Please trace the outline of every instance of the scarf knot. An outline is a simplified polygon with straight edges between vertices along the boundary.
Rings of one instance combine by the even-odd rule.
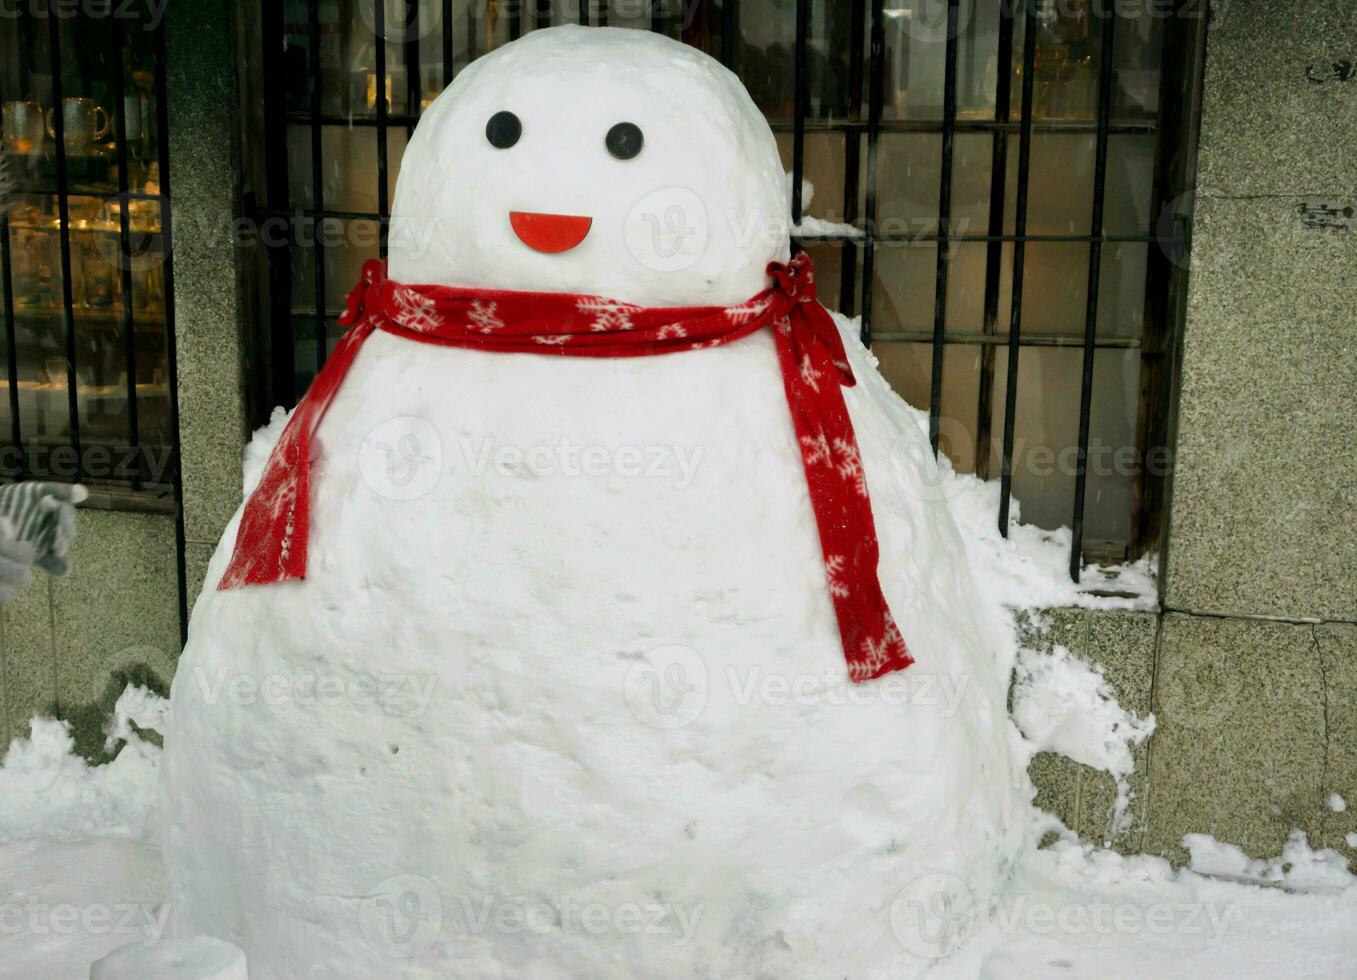
[[[338,319],[339,325],[347,327],[354,324],[366,314],[369,301],[369,293],[372,288],[386,280],[386,265],[382,260],[370,259],[363,263],[358,281],[346,296],[345,309]]]

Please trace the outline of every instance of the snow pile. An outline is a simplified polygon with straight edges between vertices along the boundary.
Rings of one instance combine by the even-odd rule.
[[[270,453],[280,437],[291,415],[290,411],[280,406],[273,409],[268,423],[256,430],[246,447],[244,454],[242,477],[243,497],[248,497],[261,477]],[[316,454],[320,454],[317,449],[312,449]]]
[[[1296,893],[1208,877],[1188,868],[1175,872],[1164,859],[1147,856],[1128,857],[1082,843],[1067,832],[1056,844],[1024,856],[1008,892],[989,918],[975,920],[966,931],[970,942],[924,975],[930,980],[1063,980],[1094,977],[1115,980],[1273,980],[1279,977],[1305,977],[1311,980],[1349,980],[1357,957],[1357,889]],[[947,926],[944,916],[934,915],[921,923],[925,929],[941,930]],[[1057,822],[1037,819],[1034,833],[1060,828]]]
[[[1304,832],[1298,829],[1292,831],[1279,858],[1264,860],[1251,859],[1236,846],[1215,841],[1210,835],[1190,834],[1184,837],[1183,846],[1189,851],[1191,868],[1201,873],[1261,884],[1271,884],[1297,891],[1343,891],[1357,884],[1357,877],[1349,871],[1346,858],[1331,849],[1312,850]]]
[[[1007,539],[997,529],[1001,485],[999,480],[983,481],[972,475],[956,473],[945,455],[940,459],[937,495],[948,500],[952,514],[962,532],[971,563],[983,593],[1012,608],[1051,608],[1066,606],[1107,609],[1153,610],[1158,607],[1157,560],[1152,554],[1129,564],[1109,566],[1085,566],[1078,583],[1071,581],[1068,569],[1071,539],[1070,528],[1050,530],[1021,523],[1021,504],[1015,497],[1010,502],[1011,524]]]
[[[154,940],[163,933],[169,912],[164,906],[165,885],[159,850],[150,840],[154,827],[154,800],[160,750],[136,733],[157,727],[169,704],[144,688],[129,687],[118,700],[110,723],[111,739],[126,742],[113,760],[95,768],[73,753],[73,742],[66,722],[34,717],[30,738],[13,740],[0,766],[0,980],[85,980],[91,961],[126,943]]]
[[[90,970],[89,980],[248,980],[247,966],[243,952],[237,947],[221,940],[203,936],[189,939],[168,939],[152,944],[136,943],[121,947],[95,963]]]
[[[1034,750],[1058,753],[1090,767],[1108,772],[1116,779],[1117,795],[1110,821],[1113,835],[1126,828],[1131,794],[1128,778],[1135,769],[1132,748],[1145,742],[1155,730],[1155,716],[1141,717],[1121,707],[1101,668],[1057,645],[1049,654],[1024,648],[1019,655],[1013,690],[1013,717]]]
[[[151,818],[160,748],[139,738],[133,727],[160,729],[169,703],[143,688],[128,687],[118,700],[111,723],[110,749],[117,739],[126,742],[115,758],[104,766],[91,767],[73,752],[73,740],[67,722],[34,716],[30,737],[12,741],[0,765],[0,835],[0,843],[37,838],[72,840],[94,834],[145,836]]]

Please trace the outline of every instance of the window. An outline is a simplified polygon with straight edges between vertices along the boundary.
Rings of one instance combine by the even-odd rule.
[[[380,255],[400,157],[420,112],[469,61],[528,30],[568,21],[654,29],[706,50],[736,70],[770,121],[793,180],[793,208],[801,243],[816,259],[821,299],[861,318],[861,330],[897,391],[929,414],[932,444],[962,471],[1003,479],[1002,528],[1009,526],[1009,493],[1021,501],[1023,520],[1047,527],[1073,525],[1072,575],[1087,561],[1116,562],[1153,550],[1159,536],[1171,343],[1183,278],[1174,208],[1190,188],[1196,62],[1206,5],[1108,4],[1095,0],[863,0],[611,0],[526,3],[464,0],[297,0],[258,4],[260,50],[245,74],[259,95],[253,209],[275,238],[257,274],[269,324],[259,342],[272,368],[256,390],[258,410],[296,400],[337,338],[336,317],[364,259]]]
[[[167,251],[161,229],[168,226],[168,203],[164,196],[163,35],[148,8],[108,9],[85,5],[54,18],[25,3],[0,19],[0,106],[3,110],[3,154],[0,158],[0,277],[5,353],[2,363],[6,392],[0,412],[0,475],[16,478],[40,477],[84,481],[109,487],[166,488],[173,482],[174,430],[170,349],[172,324]]]

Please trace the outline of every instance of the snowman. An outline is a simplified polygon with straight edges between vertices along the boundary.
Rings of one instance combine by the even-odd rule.
[[[472,63],[427,111],[407,149],[394,198],[388,267],[369,266],[349,302],[350,331],[289,422],[256,438],[242,506],[212,559],[175,680],[160,791],[174,931],[233,941],[247,952],[251,977],[908,977],[948,950],[994,898],[1021,843],[1026,785],[1007,715],[999,628],[978,599],[916,415],[890,391],[846,320],[833,320],[814,302],[812,270],[790,251],[786,184],[772,132],[735,76],[699,51],[645,31],[563,27],[536,31]]]

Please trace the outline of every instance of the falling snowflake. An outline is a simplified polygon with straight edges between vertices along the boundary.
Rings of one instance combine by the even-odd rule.
[[[730,323],[736,325],[743,325],[753,320],[765,311],[771,303],[771,297],[756,297],[741,304],[726,308],[724,314]]]
[[[841,437],[834,439],[833,447],[836,460],[836,468],[841,476],[852,483],[860,496],[867,497],[868,493],[859,450],[855,443]]]
[[[633,325],[631,316],[642,308],[602,297],[580,297],[576,305],[577,311],[593,315],[592,330],[596,332],[631,329]]]
[[[487,334],[496,329],[502,328],[505,324],[496,314],[497,303],[493,301],[486,301],[476,300],[471,303],[470,311],[467,318],[473,329]]]
[[[831,462],[832,458],[831,450],[826,436],[822,432],[814,436],[802,436],[800,439],[803,449],[804,460],[807,465],[814,465]]]

